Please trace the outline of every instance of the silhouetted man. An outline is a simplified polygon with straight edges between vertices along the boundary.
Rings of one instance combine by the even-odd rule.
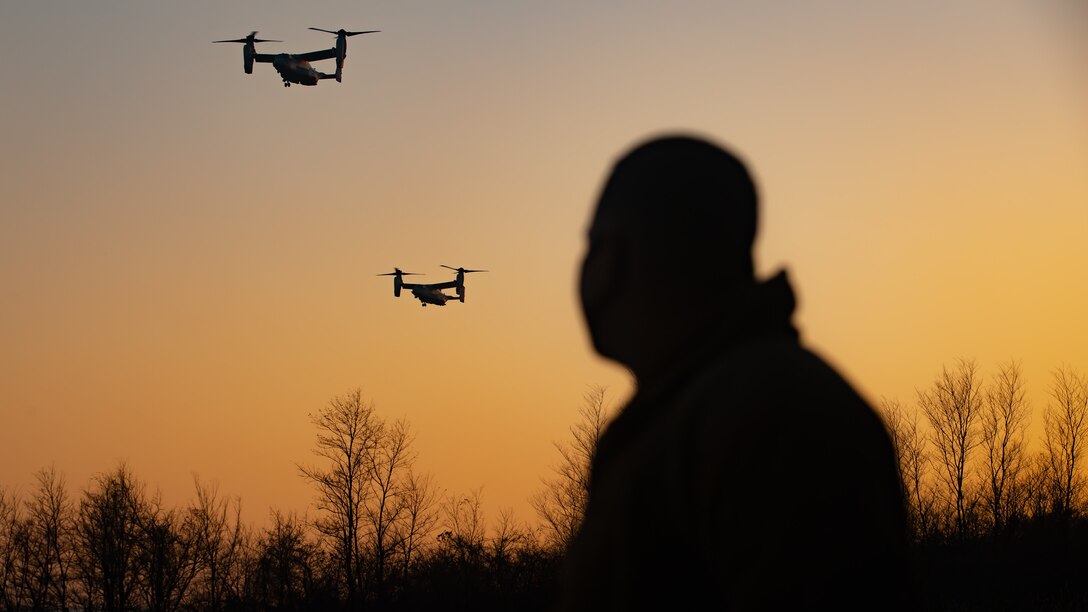
[[[616,163],[599,199],[581,276],[581,296],[589,332],[598,353],[630,368],[637,380],[637,393],[604,433],[592,465],[588,505],[582,528],[569,549],[559,610],[855,610],[905,609],[910,602],[904,507],[892,447],[881,421],[862,397],[823,360],[802,346],[791,319],[796,302],[784,272],[764,282],[755,279],[752,252],[758,221],[757,191],[743,163],[722,148],[698,138],[675,136],[643,142]]]

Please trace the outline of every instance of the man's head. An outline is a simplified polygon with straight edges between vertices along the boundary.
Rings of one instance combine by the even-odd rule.
[[[740,289],[755,284],[752,251],[758,223],[757,190],[743,162],[722,147],[696,137],[677,135],[651,139],[634,147],[615,164],[603,188],[589,232],[589,247],[582,269],[581,296],[587,323],[598,352],[638,370],[636,363],[657,358],[656,352],[668,350],[668,328],[705,318]]]

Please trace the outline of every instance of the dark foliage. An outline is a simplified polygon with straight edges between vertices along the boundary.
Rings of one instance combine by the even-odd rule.
[[[1059,611],[1088,610],[1088,520],[1049,515],[1036,517],[1010,525],[1001,532],[958,541],[954,540],[918,543],[915,548],[920,598],[926,611]]]
[[[383,422],[361,401],[348,402],[347,424],[362,423],[371,442],[362,456],[363,483],[355,482],[360,515],[358,539],[334,538],[336,523],[272,511],[269,527],[253,530],[239,522],[240,501],[220,498],[215,488],[196,483],[197,498],[185,508],[165,508],[123,464],[97,476],[76,500],[69,498],[62,478],[49,468],[38,475],[38,489],[22,498],[0,487],[0,611],[41,609],[258,611],[262,610],[475,611],[546,612],[553,603],[569,516],[535,531],[504,515],[492,530],[484,524],[478,493],[436,504],[433,482],[410,471],[410,440],[405,425]],[[1015,365],[1006,365],[998,385],[977,401],[982,414],[978,431],[965,419],[963,453],[949,455],[964,466],[953,478],[937,479],[932,431],[893,400],[882,405],[898,451],[911,509],[915,579],[922,610],[937,612],[1088,611],[1088,527],[1082,445],[1088,432],[1088,379],[1066,369],[1056,373],[1045,415],[1045,437],[1036,456],[1028,456],[1020,444],[1023,428],[1019,373]],[[558,492],[541,500],[577,504],[586,456],[592,455],[593,438],[578,438],[578,431],[598,432],[603,425],[601,394],[586,399],[597,409],[582,413],[584,423],[573,429],[581,454],[567,454],[558,478],[542,483]],[[323,479],[325,499],[336,499],[338,480]],[[351,573],[344,570],[345,541],[356,551]],[[956,409],[952,401],[931,409]],[[319,465],[308,473],[324,477]],[[349,589],[348,575],[359,581]]]

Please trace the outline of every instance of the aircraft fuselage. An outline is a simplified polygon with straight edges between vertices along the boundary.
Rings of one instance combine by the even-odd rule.
[[[412,289],[412,294],[424,305],[431,304],[440,306],[444,306],[446,302],[452,298],[452,296],[446,295],[440,290],[431,289],[426,287],[417,287]]]
[[[272,65],[280,75],[285,84],[292,83],[309,86],[317,85],[319,80],[327,78],[333,78],[334,75],[329,75],[320,72],[313,68],[310,62],[300,59],[290,54],[283,53],[275,56],[272,61]]]

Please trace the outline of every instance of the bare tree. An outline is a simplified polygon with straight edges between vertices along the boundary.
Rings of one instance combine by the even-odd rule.
[[[482,489],[475,489],[466,496],[448,496],[442,506],[445,530],[439,535],[439,542],[456,556],[459,562],[479,564],[486,542],[485,521],[482,509]]]
[[[136,591],[144,603],[144,608],[153,612],[166,612],[179,609],[193,580],[199,571],[200,558],[198,554],[197,534],[191,516],[163,506],[160,495],[144,503],[137,514],[137,523],[141,537],[138,542],[137,555],[141,577]]]
[[[246,540],[246,534],[241,519],[241,501],[235,498],[233,505],[218,497],[218,487],[214,485],[203,485],[194,477],[197,498],[195,504],[188,510],[199,564],[199,572],[195,580],[194,602],[200,609],[213,611],[222,610],[228,597],[236,599],[241,596],[242,562],[243,550]]]
[[[309,609],[306,603],[311,598],[315,582],[315,568],[318,564],[319,548],[307,536],[305,525],[306,521],[294,514],[284,514],[277,510],[272,510],[272,526],[262,531],[256,538],[249,598],[262,610]]]
[[[516,520],[512,509],[505,508],[500,511],[499,519],[493,536],[488,543],[488,547],[491,558],[501,563],[513,560],[517,552],[532,543],[532,529]]]
[[[3,540],[4,545],[2,570],[4,581],[2,592],[5,602],[5,609],[18,610],[41,607],[44,589],[40,588],[35,577],[34,561],[35,557],[32,538],[33,524],[25,515],[26,504],[13,495],[6,500],[0,500],[4,507],[0,507],[0,511],[4,511]]]
[[[19,531],[21,522],[18,510],[20,503],[16,494],[0,487],[0,609],[9,610],[15,610],[21,605],[18,585],[19,579],[17,569]]]
[[[363,401],[361,391],[357,389],[346,396],[335,398],[311,419],[318,429],[318,440],[315,454],[328,460],[329,464],[321,467],[299,466],[301,474],[318,488],[318,507],[326,514],[314,524],[318,530],[336,543],[335,550],[347,587],[349,606],[357,605],[365,590],[379,601],[384,601],[386,584],[390,571],[405,565],[418,544],[421,534],[433,530],[435,494],[430,481],[416,478],[412,470],[416,455],[411,448],[413,440],[407,421],[386,422],[375,413],[373,405]],[[393,557],[399,554],[407,555],[400,563]]]
[[[606,388],[597,386],[592,388],[583,395],[584,401],[579,411],[580,420],[570,428],[572,439],[564,443],[554,443],[561,456],[559,464],[554,468],[555,477],[543,479],[543,488],[528,501],[548,528],[548,540],[558,551],[565,548],[580,526],[584,516],[589,488],[590,465],[608,420],[605,399]]]
[[[932,389],[918,392],[918,403],[932,428],[931,440],[936,451],[937,475],[943,485],[943,493],[947,505],[952,509],[956,533],[960,538],[966,535],[970,526],[970,515],[973,509],[969,497],[968,464],[972,450],[980,443],[976,425],[982,402],[981,382],[977,372],[977,366],[973,360],[961,360],[954,371],[944,367],[934,383]]]
[[[63,479],[52,466],[39,471],[36,475],[38,486],[35,495],[26,502],[26,538],[27,584],[30,607],[34,609],[67,609],[69,602],[69,576],[72,560],[70,543],[72,504],[67,495]]]
[[[932,488],[927,478],[929,456],[926,450],[926,438],[919,429],[918,414],[915,410],[909,416],[898,401],[882,398],[879,406],[894,446],[906,501],[908,521],[913,537],[917,540],[925,540],[935,533],[935,512]]]
[[[373,584],[373,595],[379,602],[387,599],[387,584],[391,573],[401,568],[407,570],[412,556],[423,538],[433,532],[437,519],[436,505],[438,492],[429,476],[417,476],[413,471],[416,455],[412,448],[413,438],[407,421],[398,420],[388,424],[378,419],[377,423],[378,437],[369,461],[369,494],[364,505],[364,526],[367,537],[366,543],[370,568],[369,578]]]
[[[1022,480],[1021,503],[1027,515],[1033,517],[1042,517],[1052,512],[1057,505],[1056,501],[1059,497],[1054,487],[1057,479],[1053,477],[1049,455],[1045,449],[1027,459]]]
[[[368,462],[370,494],[364,508],[365,523],[369,532],[375,596],[383,602],[390,555],[400,548],[398,538],[402,535],[398,528],[406,514],[407,485],[411,480],[407,476],[414,461],[414,454],[409,450],[412,440],[407,423],[400,419],[388,427],[383,423],[378,429],[378,437]]]
[[[1020,494],[1018,486],[1025,459],[1025,434],[1030,413],[1029,405],[1025,396],[1024,382],[1019,364],[1013,360],[1000,366],[995,379],[987,390],[982,406],[981,423],[981,443],[985,452],[983,470],[985,481],[983,498],[989,511],[989,518],[993,531],[999,531],[1011,515],[1018,512],[1017,507]]]
[[[536,548],[535,534],[529,527],[516,520],[512,509],[506,508],[500,511],[498,521],[492,536],[486,543],[486,562],[487,572],[499,594],[508,593],[515,590],[522,559]]]
[[[135,608],[134,594],[139,581],[138,546],[140,538],[139,515],[145,503],[142,484],[138,483],[127,466],[122,462],[114,471],[96,476],[92,488],[85,491],[79,505],[74,532],[77,566],[82,587],[81,606],[87,609],[101,609],[111,612]]]
[[[1050,394],[1055,403],[1049,403],[1044,414],[1045,435],[1044,440],[1045,454],[1048,461],[1054,494],[1053,511],[1066,516],[1072,516],[1077,513],[1083,486],[1084,477],[1080,469],[1084,453],[1084,446],[1088,439],[1088,379],[1067,367],[1063,367],[1054,371]]]
[[[310,419],[318,430],[315,454],[329,461],[328,467],[298,466],[302,476],[314,484],[318,493],[317,507],[326,515],[315,522],[316,528],[335,543],[335,555],[340,565],[347,592],[349,607],[357,606],[363,590],[363,550],[360,540],[360,531],[371,492],[370,480],[373,463],[372,458],[381,438],[382,426],[371,404],[364,402],[359,388],[342,397],[336,397]]]
[[[413,561],[427,539],[434,532],[438,519],[437,507],[438,497],[438,490],[431,475],[421,475],[409,473],[403,497],[404,511],[400,531],[395,539],[399,547],[400,572],[406,575],[411,569]]]

